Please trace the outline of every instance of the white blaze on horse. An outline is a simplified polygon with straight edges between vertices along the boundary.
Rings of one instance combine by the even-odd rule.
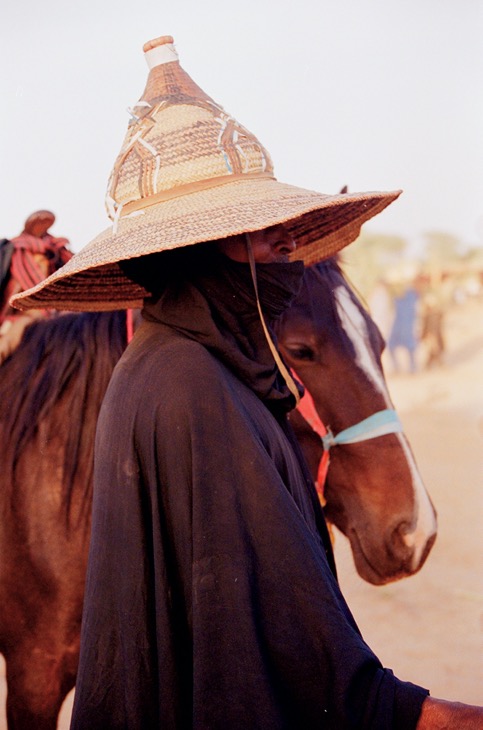
[[[0,650],[6,658],[8,690],[7,715],[10,730],[55,730],[61,703],[75,683],[79,651],[80,628],[90,526],[94,434],[98,412],[110,375],[126,344],[126,315],[119,313],[64,315],[30,325],[17,351],[0,367],[0,437],[3,449],[3,462],[0,471],[0,549],[3,559],[0,565]],[[325,489],[326,514],[349,538],[358,572],[372,583],[383,583],[412,574],[422,566],[437,533],[434,510],[423,487],[407,442],[397,431],[352,444],[334,445],[331,449],[331,464]],[[336,434],[391,406],[380,364],[383,342],[376,327],[347,284],[335,260],[308,269],[300,297],[278,323],[277,336],[288,364],[294,368],[311,394],[319,418]],[[324,448],[322,441],[298,411],[290,418],[315,478]]]

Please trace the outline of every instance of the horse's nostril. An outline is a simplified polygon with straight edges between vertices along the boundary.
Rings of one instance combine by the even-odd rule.
[[[393,558],[398,560],[404,568],[405,572],[412,574],[421,568],[425,561],[433,545],[436,538],[436,534],[431,535],[421,542],[410,523],[406,522],[401,522],[392,532],[390,538],[388,547]]]
[[[407,560],[412,554],[414,549],[414,540],[411,531],[411,525],[405,521],[398,524],[391,534],[389,543],[393,555]]]

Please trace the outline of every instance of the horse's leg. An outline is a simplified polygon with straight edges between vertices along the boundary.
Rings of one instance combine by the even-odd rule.
[[[33,640],[29,641],[23,638],[22,643],[6,655],[7,671],[7,716],[8,730],[56,730],[58,717],[64,699],[75,683],[75,674],[71,668],[73,656],[66,656],[65,648],[55,647],[55,640],[48,649],[44,639],[41,646]],[[77,664],[77,656],[73,663]]]

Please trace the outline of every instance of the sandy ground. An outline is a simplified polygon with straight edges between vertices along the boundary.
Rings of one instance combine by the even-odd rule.
[[[433,696],[483,705],[482,615],[483,597],[482,547],[483,486],[483,299],[468,301],[451,309],[446,320],[447,353],[445,364],[437,369],[410,374],[388,375],[390,391],[411,443],[421,472],[438,512],[439,530],[437,541],[425,565],[417,575],[397,583],[375,588],[362,581],[355,572],[346,540],[338,534],[336,538],[336,554],[342,588],[365,638],[384,664],[392,669],[402,679],[408,679],[429,688]],[[72,698],[71,694],[67,699],[59,723],[59,730],[68,730]],[[5,696],[4,666],[2,661],[0,681],[0,707],[4,708]],[[6,729],[5,716],[0,714],[0,730]]]

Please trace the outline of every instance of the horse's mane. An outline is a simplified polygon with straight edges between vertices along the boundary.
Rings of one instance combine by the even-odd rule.
[[[313,286],[310,282],[314,282],[314,277],[322,284],[315,291],[324,296],[324,306],[329,307],[333,314],[334,321],[339,321],[336,303],[331,293],[339,286],[344,287],[361,314],[367,322],[368,331],[371,341],[371,345],[374,351],[379,354],[384,347],[384,342],[381,334],[370,314],[366,303],[363,297],[347,276],[340,253],[306,268],[308,273],[307,287],[304,296],[304,304],[307,311],[314,307],[320,306],[320,302],[316,303],[312,297],[314,291]],[[348,347],[353,348],[352,342],[348,339],[343,341]],[[282,314],[281,322],[285,316]]]
[[[126,345],[126,321],[125,312],[66,314],[50,319],[37,321],[28,327],[18,348],[0,368],[0,424],[2,428],[2,469],[13,490],[21,487],[17,473],[17,466],[26,447],[41,431],[45,446],[60,434],[65,444],[63,470],[63,502],[68,513],[75,474],[81,463],[86,470],[86,485],[90,485],[93,461],[92,448],[99,407],[114,367]]]
[[[360,296],[352,283],[348,278],[343,266],[343,261],[339,253],[332,256],[332,257],[311,265],[308,270],[318,275],[319,279],[324,278],[325,285],[333,288],[342,284],[350,291],[351,295],[357,300],[359,305],[365,306],[361,301]]]
[[[364,317],[368,325],[368,332],[370,337],[373,350],[380,355],[385,348],[386,344],[385,340],[376,322],[372,317],[369,305],[364,296],[351,279],[350,279],[344,266],[340,254],[336,254],[335,259],[335,266],[346,285],[354,301],[357,305],[361,313]]]
[[[360,296],[352,282],[348,278],[347,274],[343,267],[343,261],[341,258],[340,254],[336,254],[331,257],[315,264],[310,267],[313,270],[324,276],[330,281],[334,283],[338,283],[342,280],[345,285],[358,301],[361,305],[365,306]]]

